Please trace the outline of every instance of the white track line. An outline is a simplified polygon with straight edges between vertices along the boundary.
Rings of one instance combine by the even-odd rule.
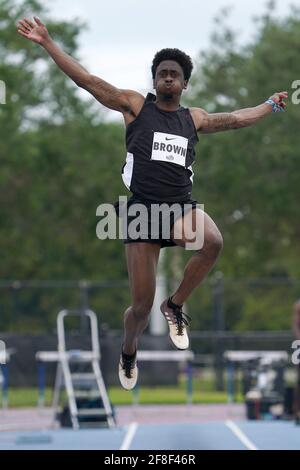
[[[129,425],[128,430],[123,441],[121,446],[119,450],[129,450],[129,448],[136,432],[138,427],[138,424],[134,422]]]
[[[258,450],[258,449],[243,432],[235,423],[230,420],[227,420],[225,424],[242,443],[246,446],[248,450]]]

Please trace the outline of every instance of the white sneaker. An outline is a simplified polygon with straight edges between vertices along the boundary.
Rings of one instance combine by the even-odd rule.
[[[188,320],[190,320],[190,317],[182,312],[182,307],[174,308],[174,309],[168,305],[168,298],[161,305],[160,309],[162,313],[166,319],[168,323],[169,329],[169,336],[172,342],[177,349],[181,350],[185,350],[189,348],[189,339],[186,326],[189,326]]]
[[[138,370],[136,358],[136,354],[133,358],[134,359],[126,360],[124,359],[122,354],[120,355],[119,370],[119,379],[123,388],[127,390],[132,390],[135,386],[137,382],[138,374]]]

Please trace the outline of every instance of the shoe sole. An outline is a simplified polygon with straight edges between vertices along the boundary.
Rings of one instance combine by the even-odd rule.
[[[187,348],[180,348],[176,346],[170,336],[169,334],[168,337],[169,341],[173,347],[174,350],[185,351],[189,349],[189,345]]]

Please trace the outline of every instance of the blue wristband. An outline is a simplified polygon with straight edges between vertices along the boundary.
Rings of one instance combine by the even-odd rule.
[[[270,104],[272,107],[272,112],[284,112],[284,109],[278,104],[273,100],[271,99],[267,99],[269,100],[265,101],[266,104]]]

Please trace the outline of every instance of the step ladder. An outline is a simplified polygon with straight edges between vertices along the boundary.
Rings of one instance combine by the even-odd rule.
[[[79,429],[83,427],[99,427],[103,423],[112,429],[116,424],[111,405],[109,400],[99,364],[100,358],[100,351],[98,335],[98,324],[96,314],[91,310],[88,309],[84,310],[63,310],[59,312],[57,319],[58,347],[58,360],[55,383],[53,401],[53,409],[58,411],[62,390],[65,389],[67,396],[70,417],[73,429]],[[78,350],[66,350],[65,327],[65,320],[67,316],[78,316],[89,320],[91,336],[91,342],[92,350],[88,351]],[[85,405],[92,399],[99,401],[98,407],[80,407],[80,400],[84,400]],[[73,371],[74,366],[79,367],[91,368],[89,372],[83,372]]]

